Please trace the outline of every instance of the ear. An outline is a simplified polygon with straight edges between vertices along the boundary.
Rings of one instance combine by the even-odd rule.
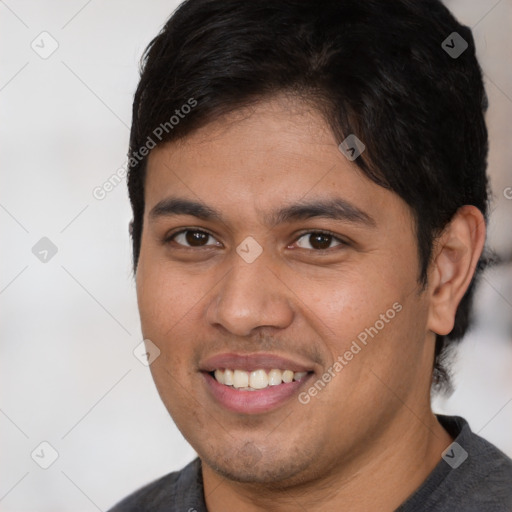
[[[477,264],[484,246],[486,233],[485,220],[480,210],[474,206],[466,205],[459,209],[449,224],[441,234],[434,247],[434,257],[429,274],[429,280],[430,300],[427,327],[436,334],[446,335],[453,329],[457,308],[471,282]]]

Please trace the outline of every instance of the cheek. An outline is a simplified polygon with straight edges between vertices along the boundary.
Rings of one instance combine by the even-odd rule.
[[[137,275],[137,293],[143,337],[149,339],[160,349],[160,355],[150,367],[157,388],[168,408],[173,407],[172,414],[187,415],[194,414],[186,410],[178,411],[183,405],[190,403],[190,394],[182,383],[194,382],[198,375],[193,368],[196,357],[196,353],[207,327],[204,321],[204,313],[205,303],[211,295],[206,293],[216,284],[207,280],[207,276],[186,274],[181,270],[177,270],[169,262],[147,261],[142,263]]]
[[[180,273],[172,271],[167,265],[142,261],[139,265],[137,273],[137,297],[143,334],[147,338],[157,341],[172,337],[172,331],[177,328],[187,314],[193,314],[194,307],[199,301],[203,294],[196,290],[197,281],[184,278]]]
[[[190,382],[197,377],[190,365],[191,351],[194,345],[192,339],[196,333],[190,331],[191,318],[203,293],[194,293],[194,281],[183,277],[178,273],[170,271],[168,265],[153,261],[146,260],[140,262],[137,274],[137,296],[143,337],[152,341],[160,350],[160,355],[149,367],[161,398],[172,415],[181,418],[195,415],[188,406],[190,399],[190,393],[184,384]]]
[[[419,312],[415,293],[417,289],[416,276],[413,271],[393,263],[393,256],[381,253],[372,255],[360,266],[334,272],[324,278],[303,279],[300,296],[302,302],[301,311],[321,336],[325,348],[333,360],[351,350],[358,353],[354,357],[348,353],[348,358],[377,365],[387,365],[394,359],[397,350],[407,357],[407,350],[403,350],[402,340],[418,336]],[[413,344],[407,346],[412,350],[416,350]]]
[[[382,273],[376,273],[370,269],[334,272],[326,279],[309,280],[303,281],[300,296],[301,301],[305,305],[304,314],[315,317],[322,323],[326,333],[331,336],[340,336],[345,339],[356,334],[379,319],[379,315],[386,312],[401,296],[400,283],[396,281],[392,287],[383,279]]]

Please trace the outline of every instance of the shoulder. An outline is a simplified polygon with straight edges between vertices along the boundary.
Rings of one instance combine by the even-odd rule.
[[[422,485],[397,511],[402,512],[512,512],[512,460],[495,446],[478,435],[472,432],[467,421],[460,417],[437,415],[438,420],[450,434],[454,440],[443,453],[439,463]]]
[[[136,491],[111,508],[108,512],[144,512],[148,510],[154,512],[179,510],[185,512],[189,509],[195,509],[199,511],[204,500],[203,495],[199,457],[179,471],[172,472],[158,479]]]
[[[454,444],[456,443],[466,451],[465,459],[461,464],[467,459],[468,464],[466,469],[471,469],[473,474],[476,471],[481,477],[485,474],[503,474],[505,477],[511,474],[508,472],[512,470],[512,460],[504,453],[491,443],[470,430],[468,422],[461,417],[437,416],[450,433],[455,434]]]
[[[467,439],[467,466],[461,474],[460,483],[461,490],[476,504],[483,506],[496,507],[491,509],[512,511],[512,460],[504,453],[495,446],[475,433],[469,432]],[[455,477],[457,469],[452,472]],[[491,510],[490,507],[484,510]]]
[[[445,452],[441,464],[448,466],[441,488],[446,499],[452,499],[455,510],[480,511],[484,510],[495,511],[512,511],[512,459],[487,440],[472,432],[466,420],[460,417],[437,416],[446,429],[455,435],[455,440]],[[450,460],[450,455],[458,457],[458,461]]]

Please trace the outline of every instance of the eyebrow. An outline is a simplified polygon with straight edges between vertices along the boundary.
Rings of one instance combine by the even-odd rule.
[[[273,227],[284,223],[315,218],[322,218],[348,222],[369,227],[376,227],[376,222],[370,215],[349,202],[341,198],[332,198],[324,200],[303,201],[284,207],[265,215],[264,219],[267,225]],[[206,221],[216,220],[225,223],[221,213],[204,203],[183,198],[175,197],[169,197],[157,203],[148,214],[151,221],[161,217],[168,217],[182,215],[190,215]]]

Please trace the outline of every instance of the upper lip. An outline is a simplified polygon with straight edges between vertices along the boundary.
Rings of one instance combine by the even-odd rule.
[[[253,371],[259,369],[269,370],[274,369],[290,370],[296,372],[306,372],[313,371],[312,364],[311,366],[283,357],[267,353],[240,354],[234,353],[223,353],[211,357],[202,362],[200,366],[201,371],[210,372],[219,369],[238,369],[248,371]]]

